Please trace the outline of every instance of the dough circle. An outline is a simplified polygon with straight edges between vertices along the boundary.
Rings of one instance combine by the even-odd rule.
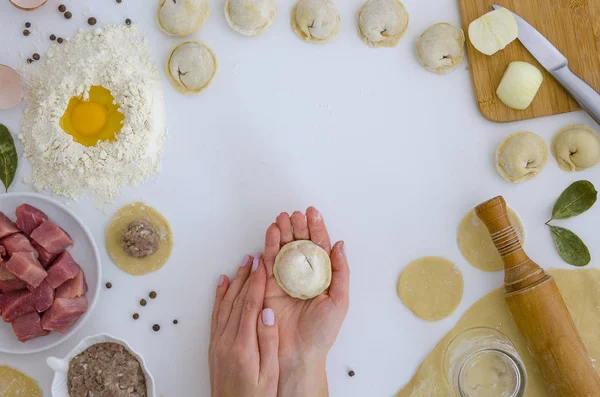
[[[167,74],[173,86],[179,91],[183,93],[190,94],[199,93],[210,85],[215,75],[218,68],[218,63],[215,55],[212,50],[202,43],[197,41],[187,41],[174,48],[169,58],[167,66]]]
[[[580,171],[593,166],[600,161],[600,137],[591,127],[584,125],[572,125],[564,128],[557,133],[552,142],[552,152],[562,170],[569,171]]]
[[[33,379],[13,368],[6,366],[0,366],[0,396],[5,397],[42,397],[42,392],[37,382]]]
[[[199,29],[207,19],[210,13],[209,5],[207,0],[161,0],[158,7],[157,18],[158,24],[162,31],[169,35],[182,37],[190,35]]]
[[[465,36],[463,31],[445,22],[435,24],[431,26],[417,39],[416,46],[416,55],[418,60],[425,69],[440,74],[445,74],[451,71],[460,64],[464,56],[464,52]]]
[[[316,43],[324,43],[336,37],[340,28],[340,15],[335,3],[331,0],[299,0],[295,5],[291,14],[291,25],[294,32],[303,40]]]
[[[504,266],[500,255],[494,245],[488,230],[484,223],[477,217],[474,210],[470,210],[463,219],[459,227],[457,241],[460,250],[465,259],[472,265],[481,270],[490,272],[503,270]],[[525,234],[523,224],[515,212],[511,209],[507,208],[509,220],[515,229],[522,245],[524,244]]]
[[[277,5],[276,0],[227,0],[225,4],[225,17],[230,27],[235,31],[247,36],[254,36],[262,33],[274,22],[277,12]]]
[[[463,291],[463,275],[455,264],[446,259],[439,257],[423,257],[409,264],[399,277],[397,288],[398,295],[404,304],[417,316],[428,321],[438,321],[451,315],[461,302]]]
[[[289,295],[295,298],[302,299],[311,299],[319,295],[329,287],[332,275],[330,258],[328,253],[316,244],[308,240],[299,240],[287,244],[281,249],[276,258],[273,270],[274,277],[281,288]]]
[[[170,226],[167,220],[155,209],[141,202],[137,202],[125,206],[118,211],[111,220],[106,232],[106,247],[109,254],[116,266],[127,273],[134,275],[143,275],[160,269],[167,261],[170,257],[173,245],[173,234]],[[158,250],[152,255],[142,258],[136,258],[128,255],[124,250],[121,243],[123,229],[136,220],[144,220],[152,224],[159,233],[160,237]]]
[[[403,3],[398,0],[369,0],[363,4],[358,13],[359,34],[363,41],[371,47],[395,47],[400,39],[406,31],[409,21],[409,15]]]
[[[533,178],[541,172],[547,161],[548,153],[547,145],[541,137],[531,132],[524,131],[514,133],[510,135],[501,142],[496,152],[496,167],[501,176],[510,182],[516,183]]]

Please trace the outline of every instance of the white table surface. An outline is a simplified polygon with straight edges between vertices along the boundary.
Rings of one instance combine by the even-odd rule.
[[[502,273],[482,273],[464,261],[456,244],[456,229],[464,214],[475,205],[501,193],[525,222],[528,237],[526,248],[531,257],[546,267],[569,267],[558,257],[546,226],[555,198],[573,181],[586,178],[600,185],[600,166],[580,173],[562,172],[552,157],[539,177],[516,186],[499,177],[494,165],[495,148],[506,135],[521,130],[531,130],[549,142],[558,129],[571,123],[587,123],[598,129],[587,115],[581,112],[511,124],[495,124],[484,120],[476,107],[466,60],[452,73],[443,77],[425,71],[414,58],[414,43],[419,34],[433,23],[444,21],[460,25],[456,0],[404,0],[411,17],[407,33],[395,49],[369,49],[357,35],[356,13],[363,0],[338,1],[343,26],[337,40],[325,45],[312,45],[299,40],[288,26],[292,0],[280,1],[277,21],[260,37],[246,38],[230,30],[223,16],[224,0],[209,0],[212,15],[192,38],[203,40],[215,51],[221,65],[211,86],[198,96],[183,96],[174,90],[163,72],[169,131],[161,178],[124,190],[113,206],[98,207],[91,199],[68,204],[90,227],[102,251],[104,282],[113,282],[112,290],[103,289],[93,317],[73,338],[49,352],[25,356],[0,355],[0,363],[17,367],[37,379],[49,397],[52,373],[45,363],[47,355],[64,355],[83,337],[104,331],[127,340],[146,358],[157,383],[157,391],[167,397],[209,396],[207,357],[209,323],[215,285],[221,272],[232,275],[243,255],[261,250],[265,229],[281,211],[291,211],[313,205],[322,210],[333,239],[344,239],[351,262],[351,307],[336,344],[329,355],[328,368],[331,396],[391,396],[406,383],[428,352],[474,302],[502,283]],[[81,27],[88,29],[87,16],[97,17],[99,25],[132,19],[148,37],[152,55],[162,71],[171,49],[182,40],[161,34],[155,22],[156,0],[63,1],[75,16],[67,22],[56,9],[60,0],[53,0],[33,13],[18,11],[5,0],[0,2],[0,62],[19,68],[35,50],[43,54],[50,34],[67,37]],[[104,232],[111,215],[123,204],[140,199],[160,210],[170,220],[176,238],[172,258],[162,270],[144,277],[127,276],[112,264],[104,248]],[[396,298],[396,278],[407,263],[423,255],[441,255],[457,263],[465,278],[465,295],[456,313],[444,320],[430,324],[417,318]],[[596,228],[600,205],[582,216],[561,223],[577,232],[595,255],[600,255],[600,236]],[[10,111],[0,111],[0,121],[17,135],[25,102]],[[21,161],[13,191],[30,191],[21,179],[30,173],[29,163]],[[151,290],[157,290],[160,297],[142,309],[137,302]],[[32,36],[22,37],[25,21],[33,22]],[[158,334],[150,329],[155,322],[163,326]],[[133,322],[131,314],[141,312],[141,319]],[[354,379],[347,376],[349,368],[356,372]],[[181,322],[176,327],[170,323],[175,317]]]

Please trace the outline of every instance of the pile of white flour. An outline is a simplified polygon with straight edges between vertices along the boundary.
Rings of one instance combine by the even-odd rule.
[[[112,202],[122,186],[140,184],[151,175],[160,172],[160,159],[166,135],[164,101],[158,69],[147,52],[145,40],[140,38],[135,27],[122,25],[108,25],[91,33],[81,31],[61,45],[54,45],[37,65],[26,81],[29,91],[27,107],[19,136],[24,148],[24,154],[32,164],[32,177],[25,179],[39,190],[49,189],[54,193],[76,200],[84,196],[91,196],[106,202]],[[98,85],[110,90],[125,117],[124,123],[115,143],[99,142],[95,147],[87,147],[73,141],[72,136],[64,132],[59,123],[72,96],[82,96],[87,99],[90,87]]]

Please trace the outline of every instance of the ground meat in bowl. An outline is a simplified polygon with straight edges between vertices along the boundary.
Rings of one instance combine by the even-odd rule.
[[[141,365],[135,357],[121,345],[117,343],[100,343],[91,346],[70,361],[68,376],[68,388],[70,397],[147,397],[147,392],[145,378]]]
[[[159,246],[160,235],[156,229],[151,223],[144,220],[136,220],[128,225],[123,231],[121,244],[124,251],[130,256],[137,258],[143,258],[154,254],[158,250]]]

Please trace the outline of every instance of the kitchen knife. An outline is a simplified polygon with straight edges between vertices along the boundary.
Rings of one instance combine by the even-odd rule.
[[[570,70],[568,66],[568,60],[556,47],[539,32],[527,22],[517,15],[513,13],[518,25],[518,38],[525,47],[548,72],[569,92],[584,110],[588,112],[595,121],[600,125],[600,94],[589,85]],[[504,7],[497,5],[493,5],[494,10]]]

